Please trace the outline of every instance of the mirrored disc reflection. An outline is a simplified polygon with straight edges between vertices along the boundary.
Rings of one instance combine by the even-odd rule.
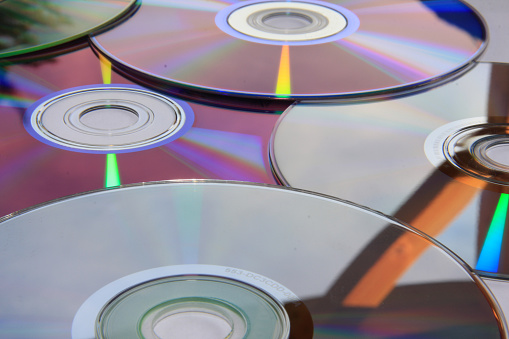
[[[469,66],[484,49],[486,37],[483,21],[470,7],[457,0],[423,1],[416,0],[320,1],[203,1],[199,0],[181,1],[145,0],[133,17],[103,34],[95,35],[91,40],[95,48],[127,73],[156,83],[243,96],[258,96],[274,98],[314,98],[318,97],[372,95],[385,91],[406,90],[445,78]]]
[[[154,148],[140,149],[134,148],[118,155],[115,150],[107,154],[88,153],[77,148],[62,147],[44,142],[30,134],[22,120],[30,115],[29,107],[42,98],[56,96],[58,91],[66,93],[77,87],[90,86],[108,87],[102,83],[111,83],[123,86],[134,86],[131,82],[110,70],[101,72],[101,63],[90,49],[83,49],[75,52],[36,62],[9,65],[0,72],[1,87],[0,95],[0,216],[60,197],[109,186],[139,182],[176,179],[219,179],[274,183],[267,152],[271,130],[280,115],[269,113],[262,113],[241,109],[219,107],[218,102],[206,104],[185,100],[192,109],[195,118],[191,127],[174,139],[170,139]],[[102,123],[93,120],[78,124],[81,137],[88,137],[90,132],[97,134],[105,133]],[[128,94],[125,99],[140,111],[147,106],[138,96]],[[80,108],[77,112],[85,111],[88,103],[95,102],[93,106],[97,106],[97,99],[83,99],[71,105]],[[161,116],[161,109],[150,108],[154,115]],[[70,110],[57,108],[56,114],[64,114]],[[125,136],[124,130],[116,130],[117,135]],[[164,96],[173,101],[172,95],[157,93]]]
[[[271,160],[280,181],[288,185],[336,196],[362,204],[396,217],[434,237],[456,253],[481,274],[509,277],[509,268],[506,225],[507,197],[509,182],[509,173],[504,154],[507,149],[509,104],[507,98],[509,79],[509,68],[507,64],[480,64],[457,80],[423,93],[390,100],[359,103],[325,104],[301,103],[290,108],[281,118],[273,134]]]
[[[349,203],[309,193],[277,187],[235,182],[188,182],[163,182],[98,191],[48,203],[3,220],[0,224],[0,334],[15,338],[69,338],[78,309],[92,296],[111,284],[128,283],[143,287],[137,277],[147,272],[169,270],[184,264],[188,272],[195,266],[197,273],[205,266],[223,269],[214,280],[242,286],[246,284],[255,286],[261,294],[294,296],[291,303],[305,305],[312,322],[299,322],[287,303],[282,305],[292,325],[289,338],[505,338],[505,325],[498,322],[500,315],[481,282],[457,260],[435,242],[382,215]],[[160,305],[174,305],[174,298],[161,297]],[[229,305],[232,310],[241,302],[237,294]],[[185,287],[171,292],[185,294],[194,289]],[[198,273],[193,283],[207,284]],[[221,295],[221,288],[214,287],[214,295]],[[224,305],[226,300],[216,300],[217,305]]]
[[[0,58],[20,55],[59,45],[84,36],[103,27],[107,24],[119,19],[135,6],[136,0],[102,0],[80,1],[52,0],[7,0],[0,2],[0,20],[2,24],[0,31]]]

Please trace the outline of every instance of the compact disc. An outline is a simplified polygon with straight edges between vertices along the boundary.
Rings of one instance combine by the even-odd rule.
[[[363,207],[317,194],[269,185],[216,181],[180,181],[151,183],[96,191],[50,202],[13,215],[0,223],[1,252],[0,257],[0,334],[9,334],[10,338],[165,338],[175,337],[202,338],[211,333],[220,333],[215,338],[283,338],[316,339],[353,337],[372,338],[506,338],[506,325],[498,306],[481,280],[467,269],[465,264],[432,239],[388,217]]]
[[[133,84],[114,73],[101,72],[100,62],[89,48],[45,60],[8,66],[1,75],[0,103],[2,110],[0,121],[0,216],[27,207],[60,197],[106,186],[155,180],[203,178],[224,179],[274,183],[267,152],[271,131],[279,115],[270,113],[261,113],[194,102],[163,94]]]
[[[103,0],[79,1],[53,0],[49,1],[31,0],[8,0],[0,2],[0,19],[2,26],[0,33],[0,58],[10,57],[51,47],[82,37],[103,27],[107,24],[119,19],[135,6],[136,0]]]
[[[317,104],[301,103],[290,108],[281,118],[273,134],[271,144],[271,160],[279,180],[288,185],[333,195],[362,204],[396,217],[438,239],[483,275],[509,276],[508,248],[506,244],[507,232],[503,231],[506,224],[507,198],[509,191],[508,149],[509,135],[508,112],[509,68],[507,64],[485,64],[478,65],[458,80],[419,94],[383,101]]]
[[[200,90],[246,96],[260,96],[274,98],[308,98],[338,96],[374,95],[382,92],[409,89],[434,82],[467,68],[485,47],[486,33],[482,20],[470,7],[457,0],[421,1],[416,0],[322,1],[264,1],[260,0],[240,1],[170,1],[148,0],[143,2],[133,17],[109,31],[92,37],[92,45],[124,72],[140,77],[150,79],[156,84],[172,84]]]

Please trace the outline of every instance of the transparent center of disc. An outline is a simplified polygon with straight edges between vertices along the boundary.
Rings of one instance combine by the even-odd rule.
[[[227,338],[232,331],[231,325],[223,318],[214,314],[194,311],[195,312],[186,312],[174,314],[164,317],[157,321],[153,329],[158,338],[163,339],[181,338],[196,339],[222,339]]]
[[[283,305],[276,299],[255,287],[242,282],[221,277],[193,275],[194,276],[171,276],[145,282],[123,291],[107,302],[94,321],[95,338],[106,339],[167,339],[171,338],[206,339],[288,338],[289,330],[289,318]]]
[[[509,166],[509,141],[505,143],[503,143],[497,144],[487,149],[486,153],[487,157],[493,161],[503,165],[505,166]]]
[[[145,314],[141,323],[140,331],[145,339],[168,339],[177,338],[200,339],[222,339],[226,338],[239,339],[243,337],[246,332],[246,323],[242,315],[236,310],[229,305],[219,300],[206,298],[182,298],[168,301],[155,307]]]
[[[137,123],[139,119],[137,112],[125,106],[109,105],[105,105],[103,106],[99,106],[93,107],[81,113],[79,120],[84,125],[90,128],[98,130],[115,130],[127,128]]]
[[[315,41],[336,35],[344,30],[348,24],[346,17],[335,8],[304,2],[265,1],[240,6],[243,2],[233,5],[234,9],[225,8],[226,12],[221,11],[216,18],[218,26],[229,34],[240,37],[245,40],[253,40],[259,42],[273,42],[277,41],[282,44]],[[226,20],[225,24],[221,20]]]
[[[306,27],[312,24],[313,20],[311,17],[305,15],[300,13],[288,12],[282,12],[278,13],[273,13],[266,16],[262,20],[263,24],[276,29],[285,30],[292,30],[301,29]]]

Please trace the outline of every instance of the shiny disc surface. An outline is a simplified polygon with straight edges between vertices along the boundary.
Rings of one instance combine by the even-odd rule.
[[[507,163],[508,117],[507,84],[509,84],[509,67],[504,64],[480,64],[456,81],[423,93],[390,100],[336,104],[301,103],[292,107],[282,116],[272,136],[271,159],[279,180],[288,185],[333,195],[362,204],[396,217],[436,238],[456,253],[482,274],[509,277],[507,237],[507,196],[509,184],[509,174]]]
[[[93,46],[126,72],[158,82],[174,84],[196,89],[246,96],[305,98],[377,94],[384,91],[405,90],[439,80],[468,66],[483,51],[486,38],[483,22],[470,7],[457,0],[419,1],[415,0],[317,1],[276,2],[272,1],[169,1],[145,0],[132,18],[109,31],[92,38]],[[345,22],[337,27],[328,27],[330,22],[340,21],[329,16]]]
[[[222,269],[221,280],[255,282],[261,292],[270,294],[287,289],[296,295],[292,302],[306,305],[312,322],[296,322],[297,326],[290,329],[290,338],[505,338],[505,324],[498,322],[499,312],[480,280],[436,242],[382,215],[352,204],[310,193],[277,187],[229,182],[193,182],[164,182],[97,191],[45,204],[3,219],[0,225],[0,303],[0,335],[12,338],[70,338],[78,309],[94,294],[112,283],[129,280],[141,272],[167,270],[184,265],[188,271],[195,267],[199,272],[203,265]],[[290,324],[296,315],[289,313]]]
[[[2,24],[0,31],[0,58],[19,55],[25,53],[32,52],[58,45],[86,35],[119,18],[135,5],[136,0],[103,0],[81,1],[57,0],[6,0],[0,2],[0,20]]]
[[[0,216],[2,216],[33,205],[68,195],[112,185],[172,179],[222,179],[274,183],[274,179],[271,173],[267,150],[271,131],[279,115],[216,106],[220,103],[206,104],[184,100],[194,113],[193,125],[180,131],[176,138],[171,138],[156,147],[143,149],[139,148],[127,149],[119,153],[117,149],[110,152],[90,153],[82,149],[62,147],[30,133],[22,118],[31,116],[29,107],[42,98],[63,97],[75,87],[92,86],[106,88],[113,85],[103,85],[105,72],[101,75],[101,63],[89,48],[37,62],[12,65],[3,69],[0,93]],[[112,72],[111,83],[133,87],[133,83]],[[148,107],[156,114],[162,113],[143,103],[142,97],[128,95],[126,99]],[[56,111],[63,114],[67,109]]]

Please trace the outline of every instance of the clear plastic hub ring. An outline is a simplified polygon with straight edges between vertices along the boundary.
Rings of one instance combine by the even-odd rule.
[[[27,131],[38,140],[55,147],[73,151],[88,153],[116,153],[129,152],[151,148],[164,144],[181,136],[191,127],[194,120],[194,115],[190,106],[183,101],[167,97],[157,93],[134,86],[116,85],[97,85],[73,88],[55,93],[41,99],[29,107],[24,117],[24,125]]]

